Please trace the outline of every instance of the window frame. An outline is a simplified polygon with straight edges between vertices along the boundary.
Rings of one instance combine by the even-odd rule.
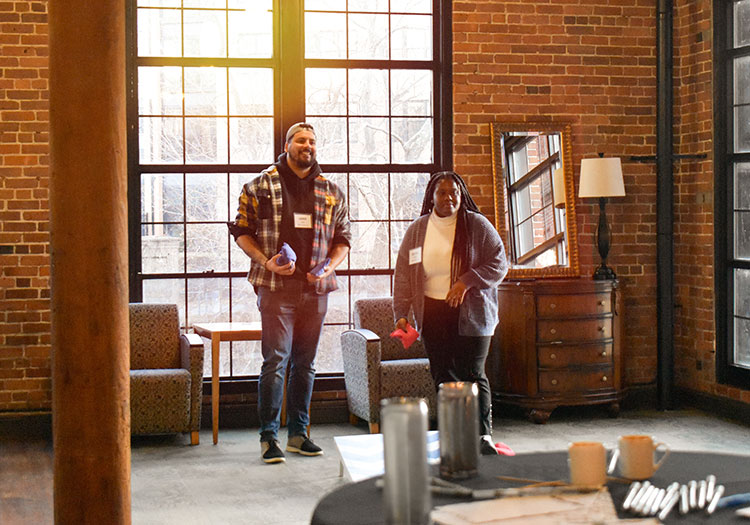
[[[714,76],[715,94],[714,132],[715,200],[714,232],[715,238],[715,283],[716,297],[715,312],[716,334],[716,375],[718,383],[745,388],[750,384],[750,369],[733,364],[734,344],[734,310],[734,270],[739,269],[750,270],[750,260],[738,260],[734,254],[734,170],[736,164],[750,162],[750,152],[734,153],[734,125],[733,60],[738,57],[750,56],[750,45],[734,48],[734,10],[735,0],[714,0]]]

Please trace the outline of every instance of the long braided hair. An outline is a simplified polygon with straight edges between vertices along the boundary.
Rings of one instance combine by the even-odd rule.
[[[461,203],[457,213],[457,220],[451,258],[451,286],[457,281],[459,276],[464,272],[469,259],[469,231],[467,217],[468,211],[481,213],[471,196],[463,179],[455,171],[443,171],[432,174],[426,188],[420,216],[432,213],[434,206],[434,193],[440,182],[446,179],[452,180],[458,187],[461,198]]]

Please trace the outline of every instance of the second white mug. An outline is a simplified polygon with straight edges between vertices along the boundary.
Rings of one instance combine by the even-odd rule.
[[[619,457],[617,461],[620,474],[625,478],[631,480],[644,480],[650,478],[660,467],[670,452],[670,448],[665,443],[656,441],[651,436],[643,435],[624,435],[619,437],[618,442]],[[663,453],[659,459],[655,461],[655,453],[660,447]]]

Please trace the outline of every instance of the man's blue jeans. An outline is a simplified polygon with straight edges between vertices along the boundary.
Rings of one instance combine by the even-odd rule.
[[[262,331],[261,343],[263,359],[259,383],[258,409],[260,422],[261,441],[276,439],[280,425],[280,416],[286,367],[289,362],[289,376],[287,392],[287,423],[289,436],[304,435],[309,422],[308,410],[312,393],[315,371],[313,365],[327,307],[328,295],[317,295],[312,287],[301,281],[286,280],[282,289],[272,292],[268,287],[259,287],[257,291],[257,303],[261,315]]]

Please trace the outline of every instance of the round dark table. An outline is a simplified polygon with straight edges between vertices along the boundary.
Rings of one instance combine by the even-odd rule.
[[[715,474],[718,483],[725,486],[725,495],[750,492],[750,456],[712,453],[672,451],[662,466],[649,481],[658,487],[665,488],[674,481],[685,483],[691,480],[705,479],[709,474]],[[544,452],[512,456],[480,457],[479,476],[460,483],[471,488],[491,488],[518,487],[523,484],[496,479],[496,475],[544,481],[567,480],[568,476],[567,452]],[[315,508],[310,525],[383,525],[384,521],[381,491],[375,486],[375,477],[360,482],[348,484],[335,490],[323,497]],[[736,516],[733,509],[718,509],[711,517],[702,510],[695,510],[683,516],[675,506],[664,523],[688,524],[709,522],[714,524],[737,523],[748,523],[747,519]],[[638,517],[620,509],[630,484],[612,480],[607,485],[619,517],[623,519]],[[468,501],[433,494],[433,507]],[[438,475],[438,466],[432,466],[431,471],[434,476]]]

